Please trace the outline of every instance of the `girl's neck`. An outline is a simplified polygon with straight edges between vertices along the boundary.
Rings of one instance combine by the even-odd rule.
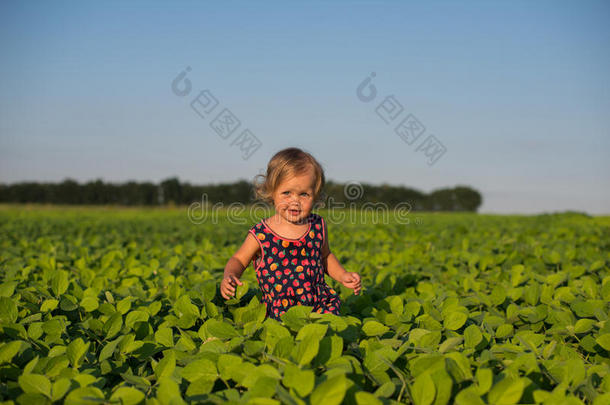
[[[309,222],[308,219],[310,215],[309,214],[301,218],[295,222],[283,217],[276,212],[273,216],[268,219],[267,222],[273,224],[277,226],[289,228],[293,227],[295,229],[299,229],[303,227],[303,226],[307,226]]]
[[[292,222],[282,217],[276,213],[275,215],[264,221],[271,231],[281,238],[286,239],[295,240],[301,238],[304,232],[307,232],[309,225],[309,215],[301,220],[297,223]]]

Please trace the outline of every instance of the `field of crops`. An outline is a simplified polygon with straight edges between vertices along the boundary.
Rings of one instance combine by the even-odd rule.
[[[358,297],[341,288],[342,316],[314,314],[299,306],[289,311],[280,322],[265,319],[251,265],[243,275],[248,285],[238,291],[238,298],[225,303],[217,290],[224,266],[244,238],[253,220],[191,223],[184,209],[24,208],[0,207],[0,400],[26,404],[67,403],[179,404],[185,402],[209,403],[364,404],[392,403],[439,404],[593,403],[610,404],[610,218],[591,218],[577,214],[533,216],[491,216],[471,214],[418,214],[418,224],[328,223],[331,249],[347,270],[361,272],[365,292]]]

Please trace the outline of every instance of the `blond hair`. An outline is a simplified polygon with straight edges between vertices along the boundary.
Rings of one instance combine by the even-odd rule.
[[[310,154],[296,147],[289,147],[278,152],[271,158],[268,164],[266,175],[258,174],[254,179],[254,190],[255,198],[273,205],[273,194],[277,188],[283,181],[305,173],[311,168],[314,172],[314,204],[322,195],[322,190],[325,184],[325,177],[323,168],[317,160]]]

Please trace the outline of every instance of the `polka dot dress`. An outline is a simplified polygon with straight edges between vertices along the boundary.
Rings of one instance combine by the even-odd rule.
[[[277,234],[271,230],[264,219],[248,230],[257,240],[261,248],[262,253],[253,264],[260,289],[262,293],[262,302],[267,306],[267,317],[277,319],[291,307],[297,305],[312,306],[314,312],[339,314],[340,300],[337,293],[327,285],[324,279],[324,269],[321,260],[321,249],[326,236],[324,219],[319,215],[311,212],[307,219],[309,227],[306,233],[299,239],[287,239]]]

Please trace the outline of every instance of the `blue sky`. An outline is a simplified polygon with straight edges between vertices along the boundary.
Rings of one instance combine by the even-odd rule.
[[[483,193],[481,212],[532,213],[572,209],[597,214],[610,212],[610,1],[562,1],[372,2],[366,1],[306,2],[30,2],[2,1],[0,9],[0,182],[104,179],[108,181],[146,180],[159,181],[172,176],[198,184],[248,179],[264,170],[270,157],[281,148],[297,145],[311,152],[322,163],[330,180],[408,185],[427,192],[442,187],[470,185]],[[402,116],[413,114],[427,130],[413,145],[406,144],[374,110],[390,94],[405,108]],[[209,125],[221,108],[228,108],[242,122],[235,134],[224,140]],[[201,119],[189,104],[205,88],[220,102],[213,115]],[[247,127],[263,144],[247,161],[232,140]],[[432,134],[447,150],[432,166],[416,145]],[[366,104],[356,97],[356,87],[373,71],[377,98]],[[172,92],[171,82],[188,65],[192,92],[181,98]]]

